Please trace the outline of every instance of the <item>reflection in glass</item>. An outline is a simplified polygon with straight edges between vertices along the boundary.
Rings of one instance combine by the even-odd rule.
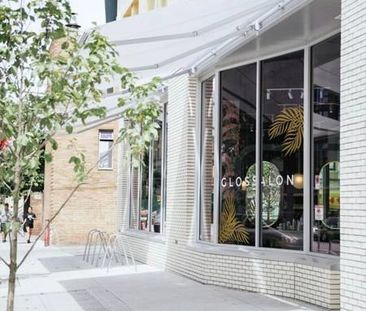
[[[138,195],[139,181],[139,174],[138,169],[134,168],[133,169],[131,165],[130,172],[130,202],[130,229],[138,229],[138,199],[139,193]]]
[[[273,164],[269,162],[265,161],[261,163],[263,168],[262,189],[263,196],[262,203],[262,227],[269,227],[273,225],[278,220],[280,207],[281,189],[282,181],[277,177],[281,175],[280,174],[278,168]],[[254,163],[248,170],[246,175],[247,179],[247,196],[248,204],[255,201],[256,186],[255,183],[256,166]],[[254,219],[255,215],[255,202],[253,208],[247,209],[247,217]]]
[[[199,236],[200,240],[213,242],[213,215],[214,193],[214,128],[213,121],[214,103],[213,99],[214,89],[214,78],[211,78],[202,83],[202,96],[201,141],[201,165],[202,163],[201,170],[200,218]]]
[[[303,52],[302,51],[267,60],[262,62],[262,120],[263,128],[262,155],[263,159],[261,184],[262,192],[262,246],[267,247],[303,250],[303,191],[301,182],[303,173],[303,74],[304,63]]]
[[[153,149],[153,189],[152,204],[151,221],[152,231],[156,232],[160,232],[161,214],[161,210],[162,198],[161,193],[162,187],[162,122],[159,122],[160,127],[158,130],[158,139],[154,142],[152,147]]]
[[[108,169],[112,168],[112,151],[111,149],[113,145],[113,131],[111,130],[100,130],[99,133],[99,159],[98,168],[103,169]]]
[[[148,209],[149,199],[149,153],[147,150],[146,152],[143,159],[143,163],[141,166],[141,187],[140,208],[140,218],[139,229],[149,231],[149,211]]]
[[[340,251],[339,242],[339,218],[340,214],[339,179],[339,160],[340,126],[339,122],[340,118],[340,36],[338,35],[320,43],[312,48],[312,73],[313,115],[312,119],[313,125],[314,175],[313,192],[313,235],[312,250],[316,252],[320,252],[338,255]]]
[[[166,211],[167,201],[167,171],[168,149],[168,143],[167,145],[168,139],[168,104],[166,103],[164,104],[163,113],[163,132],[162,137],[163,135],[162,158],[162,211],[161,224],[160,228],[160,232],[164,232],[165,230],[164,226],[166,222],[166,215],[167,209]]]
[[[245,182],[245,176],[250,166],[255,163],[256,111],[256,64],[248,65],[224,71],[221,74],[221,90],[220,94],[221,126],[220,130],[221,160],[221,171],[220,182],[221,198],[219,224],[219,243],[235,244],[255,245],[255,195],[253,195],[253,189],[248,193],[248,183]]]
[[[165,104],[163,111],[162,121],[158,121],[157,138],[151,144],[149,148],[144,155],[139,170],[131,168],[130,179],[131,183],[130,188],[130,228],[159,233],[163,232],[162,224],[164,219],[164,215],[166,198],[166,160],[167,156],[166,152],[167,148],[166,144],[167,140],[167,104]]]
[[[262,187],[262,195],[263,193],[262,202],[262,222],[263,226],[271,227],[273,225],[278,221],[279,215],[279,211],[281,191],[281,184],[277,182],[277,177],[280,176],[279,170],[277,168],[274,164],[266,161],[264,161],[262,165],[262,174],[263,178]]]

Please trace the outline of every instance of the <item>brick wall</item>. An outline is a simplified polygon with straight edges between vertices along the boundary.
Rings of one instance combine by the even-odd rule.
[[[366,177],[366,99],[366,66],[366,45],[365,41],[366,33],[365,17],[366,13],[366,1],[360,0],[342,0],[341,52],[341,143],[340,160],[341,200],[341,311],[348,311],[366,310]]]
[[[193,206],[195,205],[195,144],[196,134],[195,129],[197,84],[195,79],[191,79],[184,75],[171,80],[169,83],[168,104],[168,139],[167,176],[167,196],[166,219],[167,236],[170,243],[184,243],[188,240],[194,239],[194,230],[195,218]]]
[[[33,235],[38,235],[41,231],[43,227],[44,223],[43,224],[44,220],[43,214],[44,216],[43,203],[43,193],[41,192],[34,192],[30,197],[30,206],[32,206],[33,210],[33,211],[36,215],[36,220],[34,223]]]
[[[118,229],[121,216],[118,214],[117,203],[117,196],[118,146],[113,151],[113,170],[102,170],[94,169],[84,185],[80,187],[51,227],[51,243],[56,244],[80,244],[85,242],[87,233],[90,229],[97,228],[110,232],[114,232]],[[72,165],[68,163],[70,157],[81,152],[85,153],[88,168],[94,166],[98,159],[99,138],[98,134],[100,129],[114,130],[115,138],[118,132],[118,123],[117,121],[77,134],[69,135],[61,133],[56,136],[59,147],[57,151],[53,153],[53,162],[46,165],[45,172],[45,219],[49,218],[54,214],[70,193],[76,184]]]

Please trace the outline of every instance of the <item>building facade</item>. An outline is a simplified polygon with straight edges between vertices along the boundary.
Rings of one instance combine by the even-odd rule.
[[[166,79],[167,97],[163,100],[159,136],[144,157],[145,166],[135,169],[124,159],[125,145],[116,150],[117,171],[110,175],[111,195],[114,200],[115,224],[105,227],[106,223],[95,220],[94,227],[104,226],[108,232],[119,231],[128,237],[137,260],[176,272],[203,283],[258,292],[297,299],[333,310],[366,310],[365,266],[366,234],[363,189],[365,138],[363,96],[365,82],[364,43],[366,7],[365,1],[329,0],[295,1],[277,1],[282,15],[266,29],[269,16],[250,25],[254,36],[238,44],[229,46],[222,55],[218,48],[206,58],[210,60],[202,70],[183,71]],[[75,203],[75,211],[85,199],[81,193]],[[301,4],[288,13],[284,8],[296,2]],[[105,208],[106,195],[101,192],[100,207]],[[93,191],[88,199],[97,200]],[[83,141],[91,138],[86,132]],[[58,168],[56,159],[53,175]]]
[[[86,163],[87,169],[95,167],[85,183],[72,197],[64,209],[56,219],[51,227],[51,244],[81,244],[85,243],[86,236],[89,230],[96,228],[110,232],[116,232],[119,226],[118,217],[117,195],[118,191],[117,180],[118,163],[117,158],[118,151],[115,147],[109,155],[105,156],[118,133],[118,121],[114,121],[89,129],[81,128],[73,134],[59,133],[56,137],[59,147],[57,151],[53,153],[53,161],[45,166],[44,209],[43,218],[45,222],[54,215],[76,185],[75,175],[73,169],[73,165],[69,163],[70,157],[76,154],[84,153],[86,157]],[[99,158],[101,160],[97,165]]]

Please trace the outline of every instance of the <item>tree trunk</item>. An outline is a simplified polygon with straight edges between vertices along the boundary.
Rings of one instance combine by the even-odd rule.
[[[19,206],[20,188],[21,179],[20,162],[20,157],[18,157],[15,167],[15,176],[14,183],[15,185],[13,193],[12,192],[14,205],[13,208],[13,214],[11,220],[11,230],[9,235],[10,247],[10,264],[9,269],[8,288],[7,307],[7,311],[13,311],[14,309],[15,287],[16,283],[17,263],[17,240],[18,226],[17,228]]]
[[[7,307],[7,311],[13,311],[14,309],[15,284],[16,283],[17,261],[17,238],[16,236],[14,240],[12,236],[10,239],[10,248],[11,246],[10,255],[11,258],[9,270],[8,287]],[[13,232],[11,232],[11,235],[13,235]]]

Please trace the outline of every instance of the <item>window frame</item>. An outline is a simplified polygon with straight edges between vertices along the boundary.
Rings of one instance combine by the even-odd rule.
[[[99,129],[98,132],[98,170],[101,171],[111,171],[114,169],[113,162],[113,149],[109,150],[109,152],[101,158],[101,142],[112,142],[112,147],[114,143],[114,130],[112,129]],[[108,158],[110,154],[111,159],[110,166],[106,167],[101,167],[100,164],[102,161],[100,160],[108,156]],[[109,132],[112,134],[112,138],[110,139],[102,139],[101,137],[101,133],[103,132]]]
[[[198,79],[198,94],[197,99],[200,104],[197,110],[197,116],[198,132],[197,136],[198,148],[196,183],[199,190],[197,191],[196,208],[197,215],[196,220],[196,243],[214,245],[226,248],[254,249],[267,250],[273,252],[282,252],[294,254],[307,254],[315,256],[337,258],[337,256],[321,253],[311,252],[312,229],[313,203],[313,154],[312,113],[313,109],[312,98],[311,94],[312,90],[311,71],[312,47],[341,33],[338,29],[316,39],[291,49],[289,49],[242,62],[238,62],[229,66],[220,67]],[[303,189],[303,250],[295,250],[261,247],[261,195],[262,191],[261,186],[260,177],[262,158],[262,130],[261,71],[262,61],[291,53],[298,51],[304,51],[304,83],[303,88],[304,96],[303,100],[304,114],[303,153],[303,167],[304,171],[303,180],[304,184]],[[220,198],[221,199],[219,187],[220,179],[216,176],[220,176],[220,132],[221,130],[219,124],[221,115],[220,108],[220,75],[222,71],[246,65],[253,64],[254,62],[257,66],[256,78],[256,111],[257,115],[256,126],[256,162],[261,164],[256,166],[257,189],[261,189],[256,194],[256,209],[255,246],[237,245],[218,244]],[[203,100],[202,93],[203,83],[210,77],[215,77],[214,106],[214,120],[215,124],[214,133],[215,140],[214,144],[215,156],[214,162],[215,168],[215,180],[214,185],[215,189],[214,202],[214,233],[215,237],[214,242],[200,240],[199,234],[200,232],[201,194],[202,160],[202,108]]]
[[[340,254],[336,255],[331,253],[325,254],[327,253],[312,250],[314,241],[313,232],[314,225],[313,220],[315,216],[314,213],[315,208],[310,207],[315,207],[314,202],[315,186],[314,188],[315,175],[314,171],[315,156],[313,156],[315,148],[314,147],[314,121],[313,123],[314,107],[313,89],[314,83],[313,77],[314,72],[313,61],[313,51],[316,46],[336,37],[339,36],[340,42],[340,46],[341,44],[341,32],[336,32],[329,36],[324,39],[312,44],[308,47],[309,51],[309,79],[308,77],[309,85],[309,92],[308,94],[310,103],[309,120],[309,145],[310,143],[309,150],[310,153],[309,158],[309,176],[310,174],[309,181],[309,191],[310,209],[309,214],[310,214],[308,227],[309,231],[308,238],[309,236],[309,253],[314,254],[324,255],[332,257],[339,258]],[[341,46],[340,47],[340,59],[341,57]],[[340,97],[341,95],[341,87],[340,89]]]
[[[134,207],[135,211],[132,211],[133,206],[132,205],[131,180],[133,168],[131,163],[131,159],[129,160],[128,171],[129,169],[128,178],[129,182],[128,199],[128,210],[129,208],[128,217],[128,230],[132,231],[136,231],[141,233],[156,234],[160,235],[165,233],[166,217],[166,194],[167,152],[167,103],[164,103],[162,113],[159,120],[162,122],[161,135],[161,141],[162,145],[161,152],[161,195],[160,218],[160,232],[154,232],[151,219],[152,219],[153,190],[154,154],[153,150],[156,142],[152,142],[148,150],[149,161],[148,174],[148,209],[147,230],[141,230],[140,225],[141,217],[140,212],[142,196],[142,165],[141,163],[137,169],[138,178],[137,195],[137,206]],[[132,216],[134,212],[136,213],[136,218],[137,224],[133,224]]]

